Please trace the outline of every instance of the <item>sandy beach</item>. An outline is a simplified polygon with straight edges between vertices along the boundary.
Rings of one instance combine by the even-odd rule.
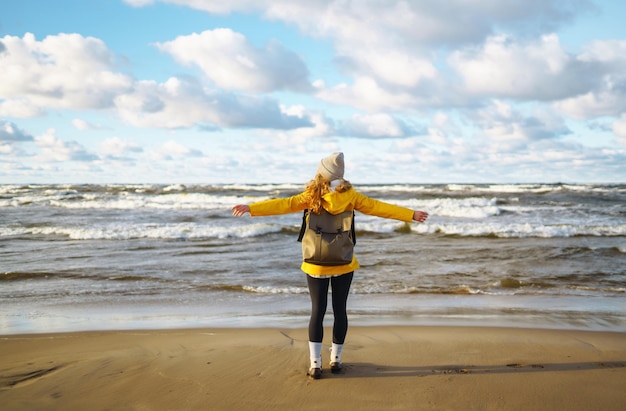
[[[0,338],[0,401],[3,410],[227,410],[233,409],[278,410],[340,409],[347,410],[444,410],[448,409],[485,410],[623,410],[626,405],[626,333],[530,329],[439,327],[351,327],[344,353],[346,373],[339,375],[324,372],[322,380],[307,379],[308,352],[306,329],[206,329],[71,333],[4,336]]]

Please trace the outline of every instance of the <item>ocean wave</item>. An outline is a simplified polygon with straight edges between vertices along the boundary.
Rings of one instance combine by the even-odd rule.
[[[1,186],[0,205],[7,217],[0,227],[0,236],[41,235],[58,235],[76,239],[112,239],[147,238],[186,239],[259,237],[272,233],[291,233],[299,227],[299,216],[283,215],[254,219],[231,219],[232,204],[247,203],[286,195],[295,185],[225,185],[187,186],[175,184],[167,185]],[[425,210],[431,215],[425,224],[409,224],[365,215],[357,212],[356,229],[362,233],[408,233],[451,236],[516,238],[533,237],[553,238],[581,236],[621,236],[625,235],[622,186],[556,185],[523,185],[378,185],[368,187],[376,191],[374,198],[408,208]],[[535,194],[510,196],[496,193],[513,192],[573,191],[572,186],[579,191],[567,196]],[[581,194],[577,192],[599,190],[613,191],[611,195]]]
[[[212,209],[229,207],[236,203],[243,202],[259,201],[259,197],[218,196],[206,194],[164,194],[156,196],[150,196],[131,194],[127,194],[115,196],[102,196],[98,194],[71,194],[67,193],[51,196],[24,196],[0,199],[0,207],[19,207],[37,205],[69,209],[117,209],[122,210],[155,209],[165,210],[170,209]]]
[[[43,271],[44,272],[10,272],[0,273],[0,281],[4,281],[8,282],[28,280],[46,279],[55,275],[55,273]]]
[[[165,224],[127,224],[117,223],[98,226],[82,226],[78,227],[64,226],[4,227],[0,227],[0,238],[29,235],[64,236],[74,240],[122,240],[143,238],[154,239],[175,239],[188,240],[262,237],[269,234],[280,233],[292,235],[299,230],[298,226],[263,222],[248,224],[228,224],[219,226],[212,224],[201,224],[190,222]],[[357,236],[372,234],[411,234],[477,237],[518,238],[563,238],[579,236],[604,236],[609,237],[626,236],[626,225],[615,226],[575,225],[552,225],[477,223],[443,223],[411,224],[381,219],[375,220],[371,219],[357,223]],[[623,253],[624,248],[618,250]]]
[[[231,227],[200,226],[192,223],[182,223],[178,224],[114,224],[97,227],[73,227],[53,226],[22,228],[0,228],[0,237],[11,237],[27,235],[60,236],[65,236],[73,240],[122,240],[146,238],[151,239],[191,240],[208,239],[224,239],[230,237],[240,238],[257,237],[272,233],[280,232],[283,228],[275,225],[262,223]]]
[[[88,193],[81,194],[66,192],[60,194],[41,196],[21,196],[16,198],[0,199],[0,207],[18,207],[32,205],[38,205],[69,209],[78,209],[137,210],[214,210],[229,211],[234,204],[255,202],[269,199],[269,196],[251,196],[221,195],[197,193],[173,193],[149,196],[130,193],[125,193],[114,196],[103,196],[98,194]],[[442,217],[482,219],[500,215],[503,210],[497,205],[498,199],[492,198],[469,197],[471,198],[397,199],[381,199],[384,201],[405,207],[428,210],[430,214]]]
[[[101,194],[133,193],[142,194],[184,193],[246,192],[262,193],[295,192],[303,190],[305,182],[301,184],[294,183],[266,184],[197,184],[193,185],[177,184],[164,185],[158,184],[141,184],[71,185],[67,184],[51,185],[0,185],[0,195],[17,195],[27,193],[33,194],[54,195],[75,192],[82,193],[87,192]],[[528,193],[537,194],[569,192],[626,193],[626,186],[614,184],[539,184],[373,184],[356,184],[355,188],[360,191],[383,193],[423,193],[427,194],[438,193],[468,194],[501,193],[511,194],[520,193]]]
[[[564,287],[540,287],[530,284],[521,284],[515,287],[502,286],[498,284],[482,288],[463,284],[458,285],[426,288],[404,286],[400,287],[387,285],[373,285],[356,282],[352,285],[350,293],[356,295],[451,295],[467,296],[478,295],[489,296],[538,295],[543,296],[550,295],[585,296],[592,295],[619,296],[626,292],[623,287],[584,287],[580,286]],[[267,295],[286,294],[293,295],[308,294],[308,289],[304,287],[286,286],[252,286],[244,285],[225,289],[223,291],[240,292]]]
[[[224,185],[214,186],[228,190],[251,191],[270,191],[285,190],[289,191],[294,190],[302,190],[306,184],[226,184]]]
[[[178,209],[199,210],[227,209],[238,203],[245,203],[255,201],[260,201],[266,199],[261,197],[222,196],[196,193],[180,193],[176,194],[164,194],[157,196],[146,196],[129,194],[113,198],[109,198],[92,195],[84,195],[79,198],[51,198],[41,199],[27,198],[29,204],[43,201],[49,205],[55,207],[73,209],[110,209],[133,210],[141,209],[174,210]]]
[[[498,205],[498,200],[495,198],[473,197],[465,198],[444,198],[422,199],[394,200],[387,200],[385,201],[409,208],[428,210],[429,214],[441,217],[483,219],[500,215],[503,211]]]
[[[308,293],[308,289],[304,287],[297,287],[289,286],[291,287],[268,286],[243,286],[242,289],[246,292],[260,294],[304,294]]]
[[[536,225],[528,223],[518,224],[474,223],[454,223],[450,224],[428,224],[411,227],[412,231],[419,233],[430,234],[438,234],[470,237],[526,238],[532,237],[545,238],[562,238],[578,236],[605,236],[609,237],[620,236],[626,236],[626,225],[620,225],[616,226],[608,225],[569,225],[565,224],[553,225]]]
[[[437,218],[487,220],[509,213],[542,216],[564,216],[566,212],[574,218],[586,219],[590,217],[600,215],[615,219],[624,215],[622,198],[623,186],[601,186],[585,185],[575,186],[553,185],[397,185],[364,186],[364,193],[387,202],[410,208],[424,210]],[[296,193],[301,187],[289,184],[277,185],[223,185],[189,186],[175,184],[167,186],[144,185],[24,186],[0,186],[0,208],[16,208],[36,206],[73,210],[131,210],[135,212],[145,211],[210,210],[226,214],[234,204],[255,202]],[[560,191],[589,192],[603,191],[611,194],[609,204],[605,195],[590,194],[582,200],[578,193],[564,199],[561,195],[543,197],[543,193]],[[530,203],[524,193],[534,196]],[[602,201],[598,206],[597,199],[601,197]],[[512,198],[511,193],[520,194]],[[542,194],[539,198],[534,194]]]
[[[623,185],[601,184],[507,184],[447,184],[444,189],[451,192],[497,193],[508,194],[522,194],[526,193],[533,194],[559,193],[568,191],[575,192],[617,193],[625,193],[626,189]]]

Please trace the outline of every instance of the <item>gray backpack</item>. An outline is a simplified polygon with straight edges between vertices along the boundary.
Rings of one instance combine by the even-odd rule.
[[[324,266],[332,266],[345,265],[352,262],[354,245],[356,244],[356,238],[354,224],[354,211],[349,210],[339,214],[333,215],[322,209],[320,214],[316,214],[307,210],[304,211],[302,224],[298,241],[302,242],[302,248],[303,260],[308,263]]]

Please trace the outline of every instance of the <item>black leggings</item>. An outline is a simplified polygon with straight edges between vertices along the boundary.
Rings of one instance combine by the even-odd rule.
[[[353,271],[346,274],[334,277],[326,278],[317,278],[307,275],[307,280],[312,306],[311,315],[309,325],[309,341],[314,342],[322,342],[323,338],[323,320],[326,312],[329,284],[332,290],[332,304],[334,316],[333,335],[333,343],[339,344],[343,344],[347,333],[348,325],[347,311],[346,309],[348,296],[353,276]]]

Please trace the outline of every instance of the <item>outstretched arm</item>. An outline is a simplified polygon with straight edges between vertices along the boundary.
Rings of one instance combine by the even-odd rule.
[[[428,218],[428,213],[422,211],[416,210],[414,211],[413,220],[422,223]]]
[[[233,215],[237,217],[240,217],[249,212],[251,216],[268,216],[286,214],[301,211],[307,208],[305,193],[301,193],[290,197],[280,198],[276,198],[245,204],[238,204],[232,207]]]
[[[354,202],[356,210],[368,215],[371,215],[383,218],[388,218],[406,222],[416,221],[422,223],[428,218],[428,213],[419,210],[415,210],[374,199],[357,192],[354,192]]]
[[[250,208],[248,205],[244,204],[239,204],[232,207],[233,215],[233,216],[238,217],[240,217],[246,214],[246,213],[250,213]]]

